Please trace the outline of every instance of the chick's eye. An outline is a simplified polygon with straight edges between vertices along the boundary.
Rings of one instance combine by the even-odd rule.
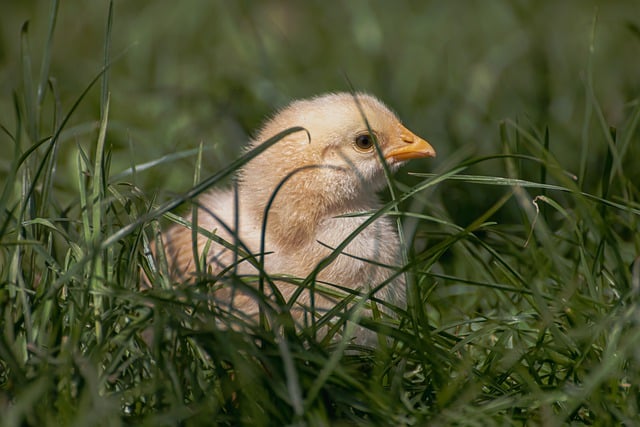
[[[355,145],[358,150],[365,151],[370,151],[373,146],[373,139],[371,135],[367,134],[363,134],[358,136],[357,136],[355,140]]]

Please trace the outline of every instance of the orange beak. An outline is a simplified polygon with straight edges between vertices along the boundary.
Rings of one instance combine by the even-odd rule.
[[[436,153],[433,147],[425,140],[419,137],[402,125],[400,123],[399,142],[392,144],[389,150],[385,155],[385,159],[399,162],[418,158],[435,157]]]

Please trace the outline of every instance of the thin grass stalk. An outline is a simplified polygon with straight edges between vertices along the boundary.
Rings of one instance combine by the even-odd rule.
[[[44,48],[40,74],[39,85],[38,83],[36,104],[39,110],[37,115],[40,115],[40,110],[43,103],[49,78],[49,73],[53,48],[53,38],[56,26],[57,18],[58,14],[59,0],[52,0],[50,4],[49,19],[48,31]]]
[[[208,253],[208,249],[205,249],[202,254],[199,253],[198,240],[198,218],[199,208],[197,204],[193,204],[191,211],[192,233],[191,239],[192,243],[192,255],[195,262],[196,273],[196,277],[201,277],[203,270],[207,265],[206,259]],[[201,142],[199,146],[194,169],[193,184],[194,188],[200,181],[201,170],[202,164],[203,143]],[[201,254],[205,258],[200,261]]]
[[[29,22],[27,21],[22,25],[21,36],[21,59],[22,79],[24,94],[23,100],[25,111],[27,132],[32,142],[35,142],[39,140],[37,108],[35,104],[35,99],[32,78],[32,63],[28,38]]]

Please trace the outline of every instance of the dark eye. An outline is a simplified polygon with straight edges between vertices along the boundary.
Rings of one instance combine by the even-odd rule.
[[[373,138],[371,135],[367,134],[361,134],[363,135],[358,135],[355,140],[355,145],[358,150],[365,151],[369,151],[373,147],[374,141],[373,143]]]

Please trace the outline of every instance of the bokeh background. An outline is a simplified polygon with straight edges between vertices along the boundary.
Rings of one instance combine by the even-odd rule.
[[[65,0],[0,0],[0,309],[1,313],[0,421],[11,425],[172,424],[206,424],[220,416],[231,425],[282,424],[308,420],[310,426],[341,419],[393,425],[637,425],[640,376],[638,189],[640,185],[640,0],[526,1],[379,1]],[[302,336],[286,337],[295,358],[282,348],[279,335],[256,330],[256,335],[218,330],[219,313],[208,304],[211,286],[140,289],[140,265],[144,267],[145,237],[151,240],[159,223],[152,221],[140,228],[151,203],[161,204],[192,187],[195,173],[204,179],[235,160],[265,117],[293,99],[352,88],[376,94],[398,113],[408,127],[431,142],[439,157],[411,162],[396,175],[402,184],[432,183],[407,172],[445,173],[469,160],[477,163],[462,173],[519,179],[554,183],[586,193],[551,191],[538,216],[532,204],[541,189],[481,184],[479,177],[444,181],[414,195],[400,207],[407,238],[407,262],[411,308],[398,324],[399,344],[393,350],[342,358]],[[105,150],[95,155],[100,127],[108,119]],[[300,377],[300,391],[292,390],[287,359]],[[46,142],[72,110],[55,145]],[[507,160],[499,155],[516,152],[536,159]],[[108,178],[94,167],[104,152]],[[50,45],[47,41],[51,17],[58,17]],[[201,171],[195,152],[200,143],[204,148]],[[50,86],[38,101],[42,75]],[[103,70],[106,56],[110,66],[94,86],[88,87]],[[109,115],[102,112],[106,92],[110,93]],[[388,325],[374,322],[383,341]],[[542,151],[547,130],[550,157]],[[614,153],[624,164],[609,161]]]
[[[111,95],[108,144],[112,151],[112,174],[204,143],[204,173],[212,173],[239,155],[246,140],[268,114],[292,100],[329,91],[360,90],[374,93],[398,112],[408,127],[431,142],[438,151],[438,159],[412,163],[411,171],[440,171],[466,157],[500,153],[499,122],[512,119],[539,136],[549,127],[551,150],[566,170],[578,173],[585,138],[589,146],[586,185],[592,170],[597,179],[607,145],[601,126],[625,127],[640,92],[640,4],[636,1],[435,1],[413,2],[362,1],[336,2],[314,1],[114,1],[108,82]],[[108,1],[64,1],[59,3],[58,20],[53,38],[50,72],[58,99],[47,98],[45,109],[57,103],[64,114],[102,68],[109,6]],[[12,93],[24,90],[24,70],[21,64],[21,44],[30,53],[33,82],[39,78],[51,7],[50,1],[4,0],[0,6],[0,124],[13,133],[17,123]],[[74,113],[60,149],[56,187],[61,195],[75,193],[75,154],[78,143],[88,151],[95,143],[100,112],[100,84],[94,87]],[[139,173],[135,180],[146,191],[167,194],[183,191],[192,184],[195,155]],[[453,211],[491,204],[491,190],[480,192],[458,184],[450,189]],[[6,174],[13,156],[13,145],[5,133],[0,133],[0,178]],[[496,161],[479,164],[477,172],[503,176],[501,163]],[[52,134],[51,111],[42,110],[41,136]],[[29,20],[25,41],[21,41],[21,28]],[[598,108],[607,123],[597,120]]]

